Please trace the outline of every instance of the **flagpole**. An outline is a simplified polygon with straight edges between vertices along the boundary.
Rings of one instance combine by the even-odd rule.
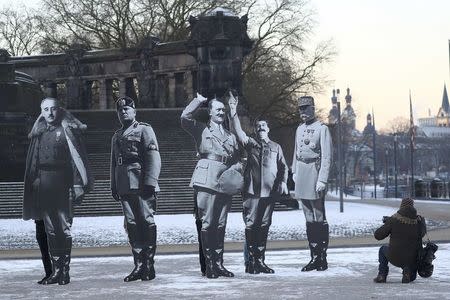
[[[376,133],[375,124],[374,111],[372,107],[372,117],[373,131],[372,135],[373,149],[373,163],[374,175],[374,197],[376,200],[377,196],[377,187],[376,172],[377,174],[376,165]]]
[[[414,198],[414,138],[415,140],[413,113],[412,108],[411,91],[409,92],[410,108],[410,155],[411,175],[411,185],[410,196]]]

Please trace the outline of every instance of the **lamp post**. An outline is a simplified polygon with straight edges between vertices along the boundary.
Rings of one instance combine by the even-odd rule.
[[[394,135],[394,176],[395,194],[395,198],[398,198],[398,184],[397,179],[398,173],[397,160],[398,142],[398,137],[396,133]]]
[[[343,205],[343,189],[342,182],[343,184],[342,171],[342,129],[341,114],[341,110],[339,98],[340,90],[336,88],[336,92],[338,101],[336,102],[337,106],[337,114],[338,112],[337,121],[338,128],[337,145],[338,166],[339,190],[339,194],[340,210],[341,214],[344,210]]]
[[[388,198],[389,182],[389,170],[388,166],[389,152],[388,148],[386,148],[385,151],[385,197]]]

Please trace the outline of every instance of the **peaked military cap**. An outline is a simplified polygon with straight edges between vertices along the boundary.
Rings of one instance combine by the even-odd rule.
[[[305,106],[310,105],[314,106],[314,98],[310,96],[303,96],[299,98],[298,102],[298,106]]]
[[[128,106],[134,108],[135,108],[135,103],[133,99],[127,96],[122,96],[124,97],[119,97],[117,101],[116,102],[116,110],[118,110],[124,106]]]

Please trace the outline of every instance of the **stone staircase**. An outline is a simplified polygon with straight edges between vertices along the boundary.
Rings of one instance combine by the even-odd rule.
[[[152,109],[138,111],[137,119],[143,122],[150,123],[155,131],[159,143],[162,162],[162,167],[159,181],[161,190],[158,196],[157,207],[157,214],[172,214],[193,213],[194,204],[193,197],[193,191],[188,184],[197,160],[193,141],[189,135],[181,129],[180,120],[181,109]],[[93,191],[86,196],[81,206],[74,207],[75,216],[99,216],[122,215],[121,205],[111,197],[109,185],[110,159],[110,147],[112,135],[120,126],[115,111],[106,110],[104,111],[77,111],[73,112],[80,120],[88,125],[88,131],[85,135],[85,142],[96,181]],[[23,182],[0,182],[0,218],[20,218],[22,213]],[[232,206],[232,212],[242,211],[242,200],[240,196],[234,196]],[[288,197],[281,203],[277,203],[274,210],[288,210],[292,208],[285,204],[289,202]]]

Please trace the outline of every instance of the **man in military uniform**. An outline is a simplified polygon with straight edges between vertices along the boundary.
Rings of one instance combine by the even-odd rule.
[[[304,96],[299,98],[299,110],[302,123],[296,130],[295,145],[292,168],[295,184],[295,198],[301,200],[306,222],[306,229],[311,255],[311,261],[301,271],[308,271],[315,270],[322,271],[328,268],[326,257],[326,252],[328,247],[329,235],[329,227],[326,219],[324,201],[332,157],[332,142],[330,133],[328,127],[316,119],[314,101],[313,97],[309,96]]]
[[[161,167],[161,162],[157,140],[152,127],[148,124],[136,121],[135,102],[130,98],[126,96],[118,99],[116,103],[117,114],[122,126],[113,136],[111,147],[111,189],[113,198],[121,203],[125,219],[125,224],[134,260],[134,268],[130,274],[124,278],[125,283],[140,279],[144,281],[155,279],[154,260],[156,248],[156,240],[157,230],[154,220],[154,214],[156,207],[157,192],[159,191],[158,180]]]
[[[208,110],[210,121],[206,124],[195,120],[193,115],[208,99],[198,94],[184,110],[181,116],[181,125],[194,139],[200,157],[193,174],[190,185],[194,190],[198,215],[202,221],[201,239],[206,265],[206,278],[216,278],[220,276],[231,277],[235,275],[223,267],[224,240],[227,217],[232,201],[232,196],[224,185],[224,174],[229,171],[241,172],[242,166],[238,161],[238,146],[235,136],[223,127],[225,116],[225,107],[223,103],[215,99],[208,102]]]
[[[268,134],[270,130],[267,121],[258,119],[255,123],[255,129],[256,139],[252,137],[247,136],[241,127],[237,112],[238,99],[230,92],[229,104],[230,110],[230,118],[238,140],[246,150],[247,154],[247,163],[244,174],[243,209],[243,216],[246,227],[245,231],[246,245],[248,252],[248,263],[246,266],[246,272],[253,274],[264,273],[274,273],[274,270],[268,267],[265,263],[265,255],[268,232],[272,221],[272,215],[275,203],[279,198],[282,193],[287,194],[288,190],[286,184],[287,180],[288,170],[281,146],[269,139]]]
[[[64,285],[70,282],[69,268],[72,244],[71,228],[73,216],[73,204],[80,204],[84,194],[93,187],[93,179],[91,175],[84,145],[80,133],[87,127],[61,107],[58,101],[53,98],[45,98],[41,103],[41,114],[37,119],[29,135],[31,141],[26,160],[26,167],[24,185],[23,220],[33,219],[37,221],[37,225],[42,220],[46,231],[38,230],[37,235],[43,258],[46,254],[45,247],[42,243],[46,234],[48,242],[48,249],[52,264],[52,274],[39,283],[46,284],[56,284]]]

